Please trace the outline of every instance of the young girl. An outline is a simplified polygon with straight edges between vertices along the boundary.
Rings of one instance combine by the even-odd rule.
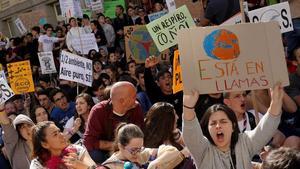
[[[93,165],[94,163],[85,148],[77,145],[69,145],[63,134],[60,130],[54,123],[49,121],[47,121],[38,123],[32,130],[33,154],[34,159],[32,160],[30,165],[30,169],[67,169],[66,163],[71,163],[76,160],[84,162],[88,164]]]
[[[197,166],[197,168],[218,169],[252,169],[251,161],[252,157],[262,149],[265,144],[270,140],[276,131],[280,121],[283,93],[282,86],[277,84],[274,88],[271,96],[272,100],[268,111],[261,120],[255,129],[251,131],[247,131],[244,133],[239,133],[237,120],[233,111],[224,105],[214,105],[207,110],[202,119],[201,122],[203,129],[202,131],[194,110],[194,108],[199,96],[198,92],[193,91],[191,95],[184,95],[183,100],[184,109],[183,136],[186,144],[193,156]]]

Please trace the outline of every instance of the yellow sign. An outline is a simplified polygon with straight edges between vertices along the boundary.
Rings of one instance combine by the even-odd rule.
[[[3,69],[1,62],[0,65],[0,71],[4,70]]]
[[[34,92],[34,85],[32,77],[31,66],[30,68],[30,63],[27,59],[27,61],[23,61],[11,63],[7,65],[8,73],[8,78],[10,82],[11,87],[15,94],[21,94],[30,92]]]
[[[180,64],[179,55],[179,51],[177,50],[175,51],[174,51],[173,68],[173,83],[172,88],[173,86],[173,92],[174,94],[178,92],[183,90],[183,83],[182,76],[182,72]]]

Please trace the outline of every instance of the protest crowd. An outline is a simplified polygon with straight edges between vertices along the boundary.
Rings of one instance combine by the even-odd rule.
[[[284,67],[276,67],[277,71],[285,70],[289,85],[284,85],[282,81],[276,81],[268,88],[243,89],[230,91],[225,89],[220,92],[206,92],[204,86],[199,86],[195,89],[188,87],[175,92],[174,86],[179,76],[174,76],[176,59],[174,52],[184,53],[180,37],[183,33],[178,37],[178,44],[159,50],[155,47],[155,52],[151,52],[156,43],[152,39],[139,43],[139,39],[129,39],[136,33],[138,38],[147,38],[145,34],[138,31],[141,26],[149,25],[170,13],[170,7],[162,0],[152,4],[151,8],[145,5],[139,6],[132,2],[125,7],[120,5],[115,6],[115,18],[110,18],[101,13],[91,17],[85,14],[81,18],[70,17],[53,25],[47,23],[42,26],[33,26],[27,33],[20,37],[8,37],[0,32],[0,149],[0,169],[9,169],[142,169],[271,169],[300,169],[300,0],[287,0],[290,10],[293,30],[285,33],[279,33],[285,56],[272,56],[272,61],[282,57],[285,63]],[[191,21],[196,28],[218,26],[240,12],[240,0],[205,0],[200,2],[203,6],[203,15]],[[186,13],[172,16],[167,20],[161,21],[162,26],[152,27],[153,32],[165,29],[187,18]],[[249,11],[281,3],[277,0],[247,0]],[[187,81],[187,73],[183,73],[183,86],[193,86],[195,77],[191,74]],[[231,57],[243,54],[240,47]],[[149,16],[156,13],[162,14],[154,20]],[[184,70],[187,59],[179,60]],[[278,47],[260,46],[264,49],[273,50]],[[226,74],[225,70],[215,65],[217,69]],[[251,19],[246,10],[246,22]],[[149,56],[138,56],[144,52]],[[93,49],[87,48],[96,44]],[[219,44],[225,48],[227,44]],[[226,38],[233,38],[230,34]],[[207,65],[206,70],[211,68]],[[265,78],[260,81],[266,82]]]

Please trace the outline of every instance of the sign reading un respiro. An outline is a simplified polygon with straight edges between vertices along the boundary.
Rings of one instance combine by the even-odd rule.
[[[195,24],[187,7],[184,5],[176,10],[176,11],[163,16],[160,18],[150,23],[146,26],[151,36],[160,52],[164,50],[177,44],[177,31],[181,29],[188,28],[195,26]]]

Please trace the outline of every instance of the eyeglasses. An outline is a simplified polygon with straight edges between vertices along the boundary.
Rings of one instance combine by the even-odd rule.
[[[124,149],[130,153],[132,155],[136,155],[138,153],[142,152],[145,148],[146,147],[134,148],[125,148],[124,146]]]
[[[66,98],[65,95],[63,95],[59,98],[58,97],[55,101],[54,99],[54,102],[62,101],[61,100]]]

